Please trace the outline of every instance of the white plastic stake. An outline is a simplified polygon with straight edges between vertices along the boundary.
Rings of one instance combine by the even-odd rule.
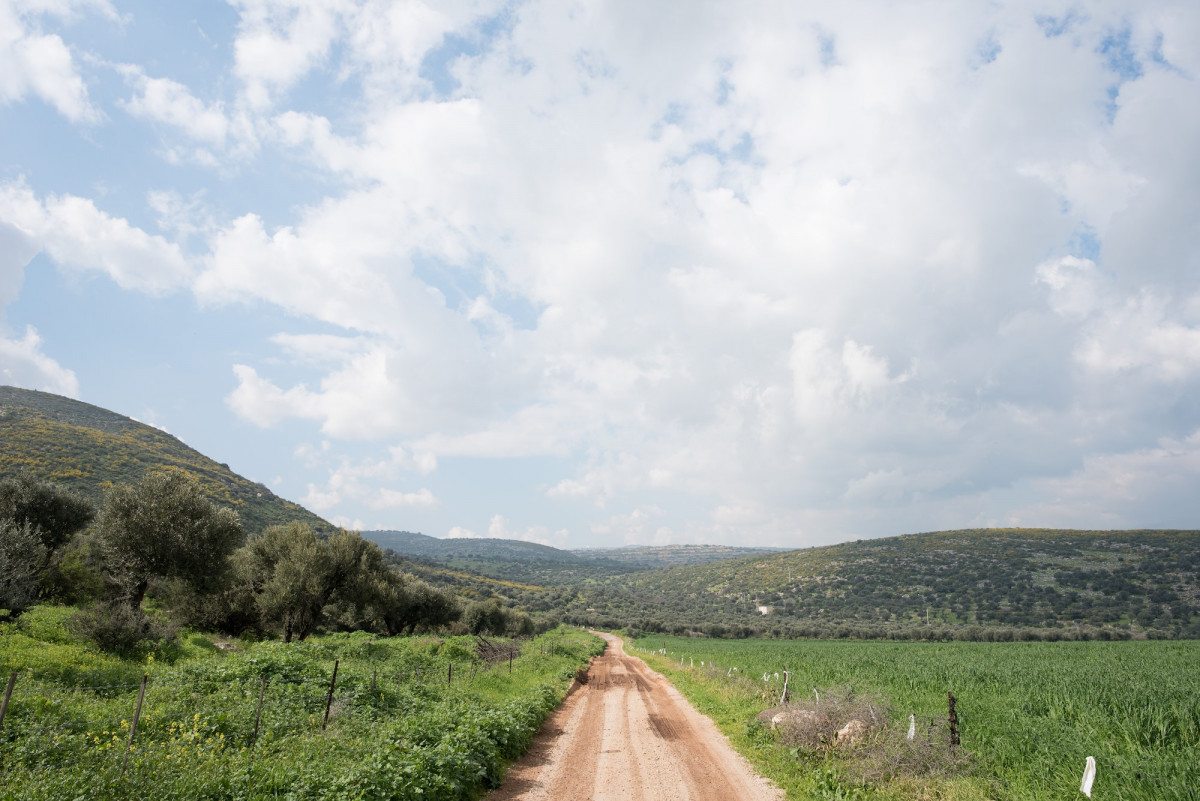
[[[820,699],[819,694],[816,688],[814,688],[814,695],[816,698],[816,702],[819,704]]]
[[[907,734],[907,740],[912,742],[915,738],[916,729],[915,720],[915,714],[910,714],[910,725]]]
[[[1096,763],[1094,757],[1088,756],[1086,760],[1086,765],[1081,784],[1080,791],[1089,798],[1091,797],[1093,783],[1096,775]]]

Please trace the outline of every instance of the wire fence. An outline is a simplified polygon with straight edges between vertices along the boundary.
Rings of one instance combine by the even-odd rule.
[[[512,671],[521,646],[495,646],[490,643],[486,657],[470,661],[404,665],[347,672],[337,658],[323,671],[307,667],[303,673],[289,674],[267,666],[261,674],[229,678],[199,675],[160,681],[147,674],[138,683],[64,684],[15,670],[7,678],[0,710],[0,777],[15,770],[52,771],[71,766],[125,772],[131,754],[159,752],[169,761],[171,752],[227,752],[236,748],[252,759],[257,745],[290,736],[321,733],[340,718],[368,715],[376,718],[399,714],[408,706],[454,697],[457,691],[469,689],[480,675]]]
[[[1009,725],[974,714],[968,698],[966,708],[954,693],[947,693],[946,714],[907,714],[907,739],[922,738],[946,748],[971,752],[1006,753],[1005,758],[1043,759],[1051,755],[1068,763],[1054,765],[1054,769],[1078,768],[1077,790],[1090,798],[1093,787],[1143,788],[1132,796],[1200,801],[1200,749],[1194,748],[1188,753],[1173,753],[1161,748],[1154,754],[1115,751],[1111,744],[1100,744],[1099,738],[1064,721],[1032,720],[1026,725]],[[685,654],[675,655],[666,649],[634,649],[668,658],[675,668],[703,672],[708,678],[734,686],[772,706],[809,702],[820,704],[826,693],[818,688],[800,688],[789,684],[790,674],[786,667],[762,673]],[[1125,797],[1120,790],[1105,797]]]

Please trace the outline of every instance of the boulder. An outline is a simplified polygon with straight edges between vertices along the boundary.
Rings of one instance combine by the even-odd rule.
[[[837,733],[836,741],[839,747],[846,746],[854,746],[861,742],[867,735],[874,731],[874,727],[858,719],[852,719],[841,729]]]
[[[828,724],[828,717],[814,710],[802,709],[788,709],[776,713],[771,719],[771,726],[774,730],[782,725],[789,725],[795,727],[820,727]]]

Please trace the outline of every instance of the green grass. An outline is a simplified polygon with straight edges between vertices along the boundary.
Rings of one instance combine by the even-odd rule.
[[[1200,642],[972,643],[909,643],[808,641],[731,641],[648,636],[634,642],[635,652],[665,674],[704,712],[713,717],[737,747],[796,798],[831,797],[859,790],[865,798],[1057,799],[1076,797],[1087,755],[1096,757],[1099,768],[1093,798],[1156,801],[1194,798],[1200,783]],[[836,688],[883,697],[892,709],[895,725],[906,725],[908,715],[945,720],[948,691],[957,696],[963,748],[970,754],[972,766],[953,778],[909,778],[857,789],[828,777],[848,773],[852,757],[794,754],[776,741],[774,733],[752,722],[756,713],[777,703],[781,686],[774,673],[791,670],[791,697],[802,699]]]
[[[559,703],[575,673],[603,643],[579,630],[559,629],[526,643],[512,666],[480,664],[471,637],[380,638],[360,633],[314,637],[302,643],[232,643],[235,650],[218,650],[208,636],[190,634],[177,647],[135,663],[98,654],[73,641],[61,626],[64,611],[40,608],[26,621],[0,629],[0,675],[19,674],[0,738],[0,799],[325,799],[470,799],[500,782],[505,766],[522,752],[546,715]],[[127,746],[142,674],[150,677],[133,748]],[[335,660],[338,676],[328,726],[322,726]],[[267,679],[258,737],[253,738],[256,710],[263,677]]]

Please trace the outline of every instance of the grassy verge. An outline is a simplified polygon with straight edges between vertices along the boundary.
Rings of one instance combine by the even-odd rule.
[[[740,751],[795,798],[979,799],[1053,799],[1076,797],[1087,755],[1099,764],[1093,799],[1191,799],[1200,783],[1200,642],[1045,643],[923,643],[701,640],[654,636],[637,639],[630,650],[667,675],[700,710],[712,717]],[[755,719],[762,710],[778,706],[784,666],[791,672],[791,700],[817,708],[814,687],[824,703],[837,694],[874,699],[893,747],[915,714],[922,734],[936,740],[947,727],[947,691],[955,693],[964,760],[917,766],[864,765],[862,760],[888,757],[883,747],[856,749],[798,747]]]
[[[578,668],[603,647],[599,638],[564,627],[527,642],[511,663],[484,664],[474,653],[474,637],[378,638],[363,634],[331,635],[297,643],[214,643],[210,637],[192,633],[178,648],[136,662],[100,655],[72,640],[61,624],[65,611],[36,609],[23,624],[0,630],[0,677],[17,670],[18,678],[0,736],[0,799],[328,799],[470,799],[498,784],[508,763],[522,753],[544,718],[560,702]],[[142,675],[149,677],[132,747],[130,736]],[[330,699],[335,663],[338,677]]]

